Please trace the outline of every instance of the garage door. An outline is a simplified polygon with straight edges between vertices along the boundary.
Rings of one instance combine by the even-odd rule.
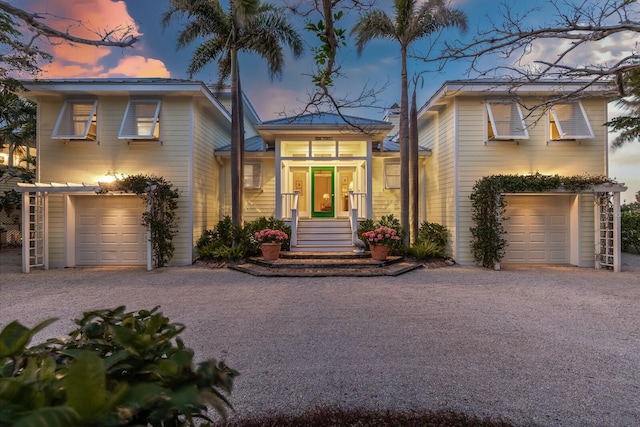
[[[140,225],[144,205],[141,199],[135,196],[78,196],[76,200],[76,265],[146,265],[146,229]]]
[[[570,215],[571,197],[565,196],[532,196],[506,196],[507,210],[505,215],[508,219],[503,222],[507,234],[506,238],[509,243],[503,263],[527,263],[566,264],[570,263]]]

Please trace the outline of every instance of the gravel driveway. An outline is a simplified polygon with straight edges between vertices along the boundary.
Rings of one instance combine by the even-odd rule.
[[[162,305],[162,311],[173,320],[188,325],[183,337],[199,359],[220,358],[241,372],[231,399],[238,415],[267,411],[297,411],[321,404],[388,409],[448,409],[483,416],[500,417],[521,426],[640,426],[640,257],[625,254],[622,273],[565,267],[511,267],[498,272],[479,268],[458,266],[419,270],[394,278],[259,278],[225,269],[214,270],[200,267],[171,267],[150,272],[131,268],[78,268],[20,273],[18,252],[4,250],[0,252],[0,326],[16,319],[29,326],[50,316],[61,318],[36,338],[64,335],[72,326],[71,318],[88,309],[112,307],[123,304],[132,310]]]

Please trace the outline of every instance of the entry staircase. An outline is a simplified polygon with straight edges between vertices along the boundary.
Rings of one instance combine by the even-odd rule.
[[[353,241],[349,219],[330,219],[302,219],[298,221],[297,236],[297,245],[290,249],[291,252],[352,252],[358,248],[353,243]]]

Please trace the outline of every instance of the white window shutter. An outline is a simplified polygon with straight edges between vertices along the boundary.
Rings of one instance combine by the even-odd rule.
[[[159,113],[161,104],[160,100],[130,100],[125,111],[119,134],[119,138],[143,139],[157,139],[159,136]]]
[[[52,139],[87,139],[96,137],[96,122],[97,100],[66,100],[63,105],[53,130]]]
[[[523,115],[519,104],[515,101],[509,102],[487,102],[487,110],[494,139],[529,139],[528,131],[525,124]]]
[[[552,128],[552,139],[586,139],[594,137],[594,133],[582,104],[579,100],[567,103],[557,104],[551,107],[551,115],[558,134],[553,135],[553,125]]]

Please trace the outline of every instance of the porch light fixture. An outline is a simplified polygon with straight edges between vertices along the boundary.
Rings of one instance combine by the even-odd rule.
[[[99,183],[103,183],[107,184],[115,182],[117,180],[122,179],[123,175],[116,172],[109,171],[105,172],[107,173],[100,179]]]

